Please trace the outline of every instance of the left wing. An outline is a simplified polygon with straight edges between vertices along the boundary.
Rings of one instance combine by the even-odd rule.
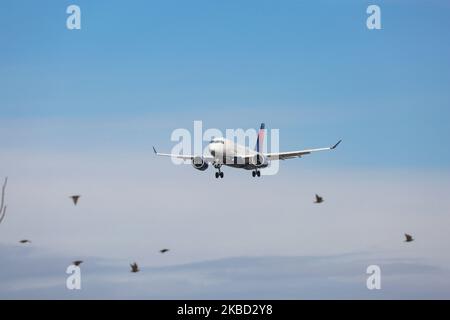
[[[340,144],[342,140],[339,140],[336,144],[331,147],[314,149],[310,149],[297,151],[286,152],[274,153],[269,153],[264,155],[270,160],[284,160],[294,158],[299,158],[305,155],[311,154],[311,153],[320,151],[324,151],[333,150]]]

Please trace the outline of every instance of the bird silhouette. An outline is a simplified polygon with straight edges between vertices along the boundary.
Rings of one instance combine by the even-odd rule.
[[[81,260],[75,260],[74,262],[73,260],[73,265],[78,266],[79,266],[84,262]]]
[[[75,206],[77,205],[78,201],[81,196],[82,195],[72,195],[74,196],[70,196],[70,197],[72,200]]]
[[[21,240],[19,242],[23,244],[30,243],[31,243],[31,241],[26,239]]]
[[[138,266],[136,262],[135,262],[131,264],[130,263],[131,271],[132,273],[136,273],[140,271]]]
[[[314,203],[317,203],[318,204],[323,202],[324,201],[322,197],[316,194],[315,196],[315,200],[316,199]]]
[[[411,235],[407,234],[405,234],[405,242],[410,242],[414,241],[413,237]]]
[[[167,248],[160,250],[160,253],[164,254],[165,253],[169,251],[169,249],[165,249]]]

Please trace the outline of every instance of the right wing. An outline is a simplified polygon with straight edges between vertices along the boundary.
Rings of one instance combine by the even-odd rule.
[[[270,160],[284,160],[294,158],[299,158],[303,156],[304,155],[310,154],[314,152],[322,151],[326,151],[335,149],[341,142],[343,140],[339,140],[334,146],[325,148],[311,149],[296,151],[285,152],[275,153],[269,153],[264,155]]]
[[[153,150],[156,155],[160,156],[164,156],[168,157],[181,159],[186,160],[192,160],[197,157],[201,157],[200,156],[190,155],[174,154],[158,153],[154,146],[153,149]],[[202,159],[208,162],[213,162],[215,158],[211,157],[207,156],[208,157],[203,156]]]

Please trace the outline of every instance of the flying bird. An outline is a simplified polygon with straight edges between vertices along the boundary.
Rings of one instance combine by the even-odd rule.
[[[164,254],[165,253],[169,251],[169,249],[163,249],[159,251],[161,252],[160,253]]]
[[[75,206],[77,205],[78,201],[81,196],[82,195],[72,195],[74,196],[70,196],[70,197],[72,200]]]
[[[73,260],[73,265],[78,266],[79,266],[84,262],[81,260],[75,260],[74,262]]]
[[[130,263],[131,271],[132,273],[136,273],[140,271],[138,266],[136,262],[135,262],[131,264]]]
[[[405,239],[406,237],[405,242],[410,242],[414,241],[413,237],[411,235],[407,234],[405,234]]]
[[[316,194],[315,196],[315,200],[316,199],[314,203],[317,203],[318,204],[323,202],[324,200],[322,199],[324,198]]]
[[[31,243],[31,241],[26,239],[21,240],[19,242],[23,244],[30,243]]]

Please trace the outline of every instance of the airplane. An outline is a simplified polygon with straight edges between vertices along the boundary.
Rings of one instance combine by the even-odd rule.
[[[201,171],[205,171],[210,164],[217,170],[215,174],[216,178],[223,178],[224,174],[221,168],[223,165],[247,170],[252,170],[252,177],[260,177],[261,174],[260,169],[266,168],[269,165],[270,161],[283,160],[295,158],[300,158],[305,155],[320,151],[334,150],[340,144],[342,140],[340,140],[334,145],[330,147],[286,152],[272,153],[265,153],[262,151],[265,132],[265,124],[262,123],[259,130],[255,150],[249,148],[222,137],[214,138],[209,143],[208,148],[210,155],[199,156],[193,155],[158,153],[156,149],[153,145],[153,150],[156,155],[181,159],[191,161],[194,168]]]

